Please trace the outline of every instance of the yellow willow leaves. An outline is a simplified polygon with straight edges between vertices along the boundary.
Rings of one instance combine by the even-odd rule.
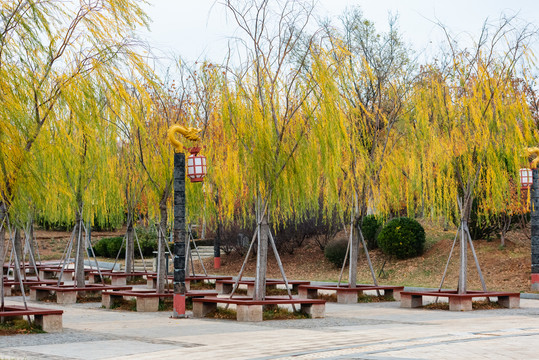
[[[465,61],[459,61],[458,69],[467,75],[457,72],[444,76],[434,67],[428,68],[422,75],[422,80],[416,83],[410,120],[415,125],[409,135],[415,146],[404,159],[410,181],[407,185],[406,193],[415,193],[427,213],[433,216],[459,217],[456,197],[470,190],[478,198],[480,211],[484,214],[503,211],[509,197],[511,179],[518,179],[517,174],[522,162],[522,149],[534,141],[530,129],[531,118],[525,98],[516,85],[514,74],[503,69],[503,63],[489,64],[478,60],[475,69],[464,67]]]

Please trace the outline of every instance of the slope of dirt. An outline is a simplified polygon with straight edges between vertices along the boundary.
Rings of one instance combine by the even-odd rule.
[[[427,236],[426,251],[422,256],[405,260],[399,260],[386,256],[378,249],[370,251],[373,266],[380,284],[385,284],[428,287],[438,287],[451,249],[456,229],[445,231],[436,224],[424,224]],[[530,290],[531,242],[522,229],[510,232],[505,247],[501,249],[499,240],[487,241],[473,241],[487,286],[488,290],[528,292]],[[325,258],[323,253],[314,241],[306,241],[304,245],[292,254],[282,252],[281,257],[288,278],[324,281],[338,281],[341,269],[336,267]],[[37,234],[41,259],[60,259],[71,235],[67,232],[56,232],[39,230]],[[235,253],[228,255],[222,253],[220,270],[213,269],[213,258],[205,259],[205,266],[210,273],[237,276],[245,257]],[[460,251],[457,243],[449,265],[444,288],[456,288],[457,283]],[[468,289],[482,289],[471,251],[468,251]],[[372,278],[363,252],[361,252],[358,264],[358,281],[362,283],[372,283]],[[270,250],[268,258],[268,277],[281,278],[277,263]],[[252,255],[246,266],[244,276],[254,276],[256,265],[255,257]],[[93,239],[124,234],[124,229],[113,232],[92,232]],[[343,274],[343,282],[348,280],[348,268],[346,267]],[[201,266],[195,262],[197,273],[203,272]],[[337,236],[345,237],[344,233]],[[529,227],[525,231],[530,232]]]
[[[370,251],[373,267],[380,284],[426,287],[439,287],[455,235],[456,229],[445,231],[435,226],[425,226],[427,234],[426,251],[422,256],[404,260],[398,260],[385,255],[378,249]],[[505,248],[501,248],[499,240],[488,241],[474,241],[474,245],[488,290],[526,292],[530,291],[531,257],[531,243],[521,230],[509,233]],[[292,254],[280,254],[288,278],[324,281],[337,281],[341,270],[325,259],[322,251],[313,242],[309,242]],[[212,259],[206,260],[205,265],[212,273],[237,275],[245,257],[233,253],[229,255],[222,255],[222,267],[218,270],[213,269]],[[443,288],[457,288],[460,251],[457,243],[452,256]],[[468,288],[480,290],[481,285],[472,252],[468,248]],[[358,283],[372,283],[372,277],[364,253],[361,252],[358,264]],[[280,272],[273,256],[268,255],[268,277],[280,278]],[[253,255],[246,265],[245,276],[253,276],[257,266]],[[343,282],[348,280],[348,266],[343,272]]]

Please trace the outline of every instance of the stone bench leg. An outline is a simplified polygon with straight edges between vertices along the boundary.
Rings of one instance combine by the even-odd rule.
[[[41,270],[39,270],[39,277],[42,279],[52,279],[54,277],[54,273],[52,272]]]
[[[56,292],[57,304],[72,304],[76,303],[77,296],[77,292],[75,291],[70,291],[66,292]]]
[[[66,282],[72,281],[73,279],[73,273],[69,272],[63,272],[61,277],[61,281]]]
[[[127,282],[127,277],[125,276],[111,276],[111,285],[118,286],[126,286]]]
[[[310,299],[317,299],[318,297],[318,291],[317,289],[303,288],[299,288],[298,292],[298,296],[299,298]]]
[[[102,307],[107,308],[105,309],[110,309],[112,305],[113,301],[113,300],[109,294],[102,293]]]
[[[30,299],[34,301],[39,301],[48,296],[51,293],[47,290],[42,290],[30,289]]]
[[[248,284],[247,287],[247,295],[248,297],[252,297],[254,296],[255,288],[254,284]]]
[[[206,316],[209,313],[216,310],[217,308],[217,304],[215,303],[195,302],[193,302],[193,316],[197,318],[202,318]]]
[[[400,294],[402,290],[386,289],[388,290],[384,290],[384,296],[387,298],[391,298],[391,296],[394,300],[399,301],[401,300],[401,296]]]
[[[34,315],[36,325],[41,326],[42,330],[46,332],[62,332],[63,328],[62,321],[62,315],[48,314],[50,315]]]
[[[423,306],[422,301],[422,295],[413,295],[405,294],[407,295],[400,294],[401,300],[400,298],[401,303],[400,307],[405,308],[415,308]]]
[[[137,312],[156,312],[158,311],[159,303],[159,297],[137,297],[136,302],[136,306]]]
[[[520,304],[520,296],[499,296],[498,299],[498,303],[502,306],[506,308],[519,308]]]
[[[191,281],[190,280],[186,280],[185,283],[186,292],[187,291],[191,290],[190,289],[190,285]]]
[[[216,291],[220,294],[229,294],[231,293],[233,288],[233,284],[228,284],[216,282]]]
[[[157,279],[155,278],[150,278],[148,279],[147,280],[147,288],[154,289],[157,287]]]
[[[357,303],[358,297],[358,295],[363,293],[360,289],[356,292],[344,291],[336,290],[337,296],[337,303],[344,304],[348,304]]]
[[[301,311],[311,316],[311,318],[324,318],[325,316],[325,304],[301,304]]]
[[[471,311],[472,309],[472,298],[470,297],[449,297],[449,310],[452,311]]]
[[[11,296],[12,294],[12,289],[11,285],[4,285],[4,296]]]
[[[248,322],[261,322],[263,319],[263,305],[237,305],[237,321]]]

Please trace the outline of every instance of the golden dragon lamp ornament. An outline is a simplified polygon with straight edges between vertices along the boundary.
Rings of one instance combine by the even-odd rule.
[[[527,148],[527,154],[528,156],[535,155],[535,157],[533,161],[531,163],[531,168],[533,169],[537,168],[537,166],[539,162],[539,147],[530,147],[532,148]]]
[[[176,133],[180,133],[182,135],[187,139],[193,141],[199,141],[200,139],[198,134],[203,130],[190,127],[186,127],[176,124],[170,127],[168,131],[168,136],[167,134],[168,139],[175,148],[175,152],[179,153],[184,151],[183,145],[181,143],[175,136]]]

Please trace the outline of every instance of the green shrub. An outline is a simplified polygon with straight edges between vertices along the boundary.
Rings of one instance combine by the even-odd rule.
[[[423,228],[416,220],[409,218],[402,217],[393,219],[386,224],[378,236],[378,244],[382,251],[386,254],[395,256],[400,259],[404,259],[417,256],[423,253],[425,241],[425,233]]]
[[[368,249],[374,249],[378,247],[377,238],[378,233],[382,225],[382,221],[374,215],[368,215],[363,218],[363,222],[360,226],[365,240],[367,244]]]
[[[151,227],[141,227],[136,229],[137,235],[144,258],[147,257],[154,256],[153,251],[157,251],[157,233],[155,229]],[[140,252],[136,243],[135,244],[135,257],[140,257]]]
[[[93,247],[94,252],[96,256],[105,257],[109,257],[107,249],[107,238],[102,238],[94,244],[92,245]]]
[[[125,258],[125,243],[123,247],[122,247],[123,240],[124,240],[123,236],[117,236],[119,237],[115,237],[107,238],[107,244],[106,242],[108,257],[112,258],[116,258],[120,249],[121,246],[122,250],[120,254],[119,258]]]
[[[330,262],[339,267],[343,265],[345,258],[348,245],[348,240],[344,238],[335,239],[328,243],[325,248],[324,253],[325,256]]]

